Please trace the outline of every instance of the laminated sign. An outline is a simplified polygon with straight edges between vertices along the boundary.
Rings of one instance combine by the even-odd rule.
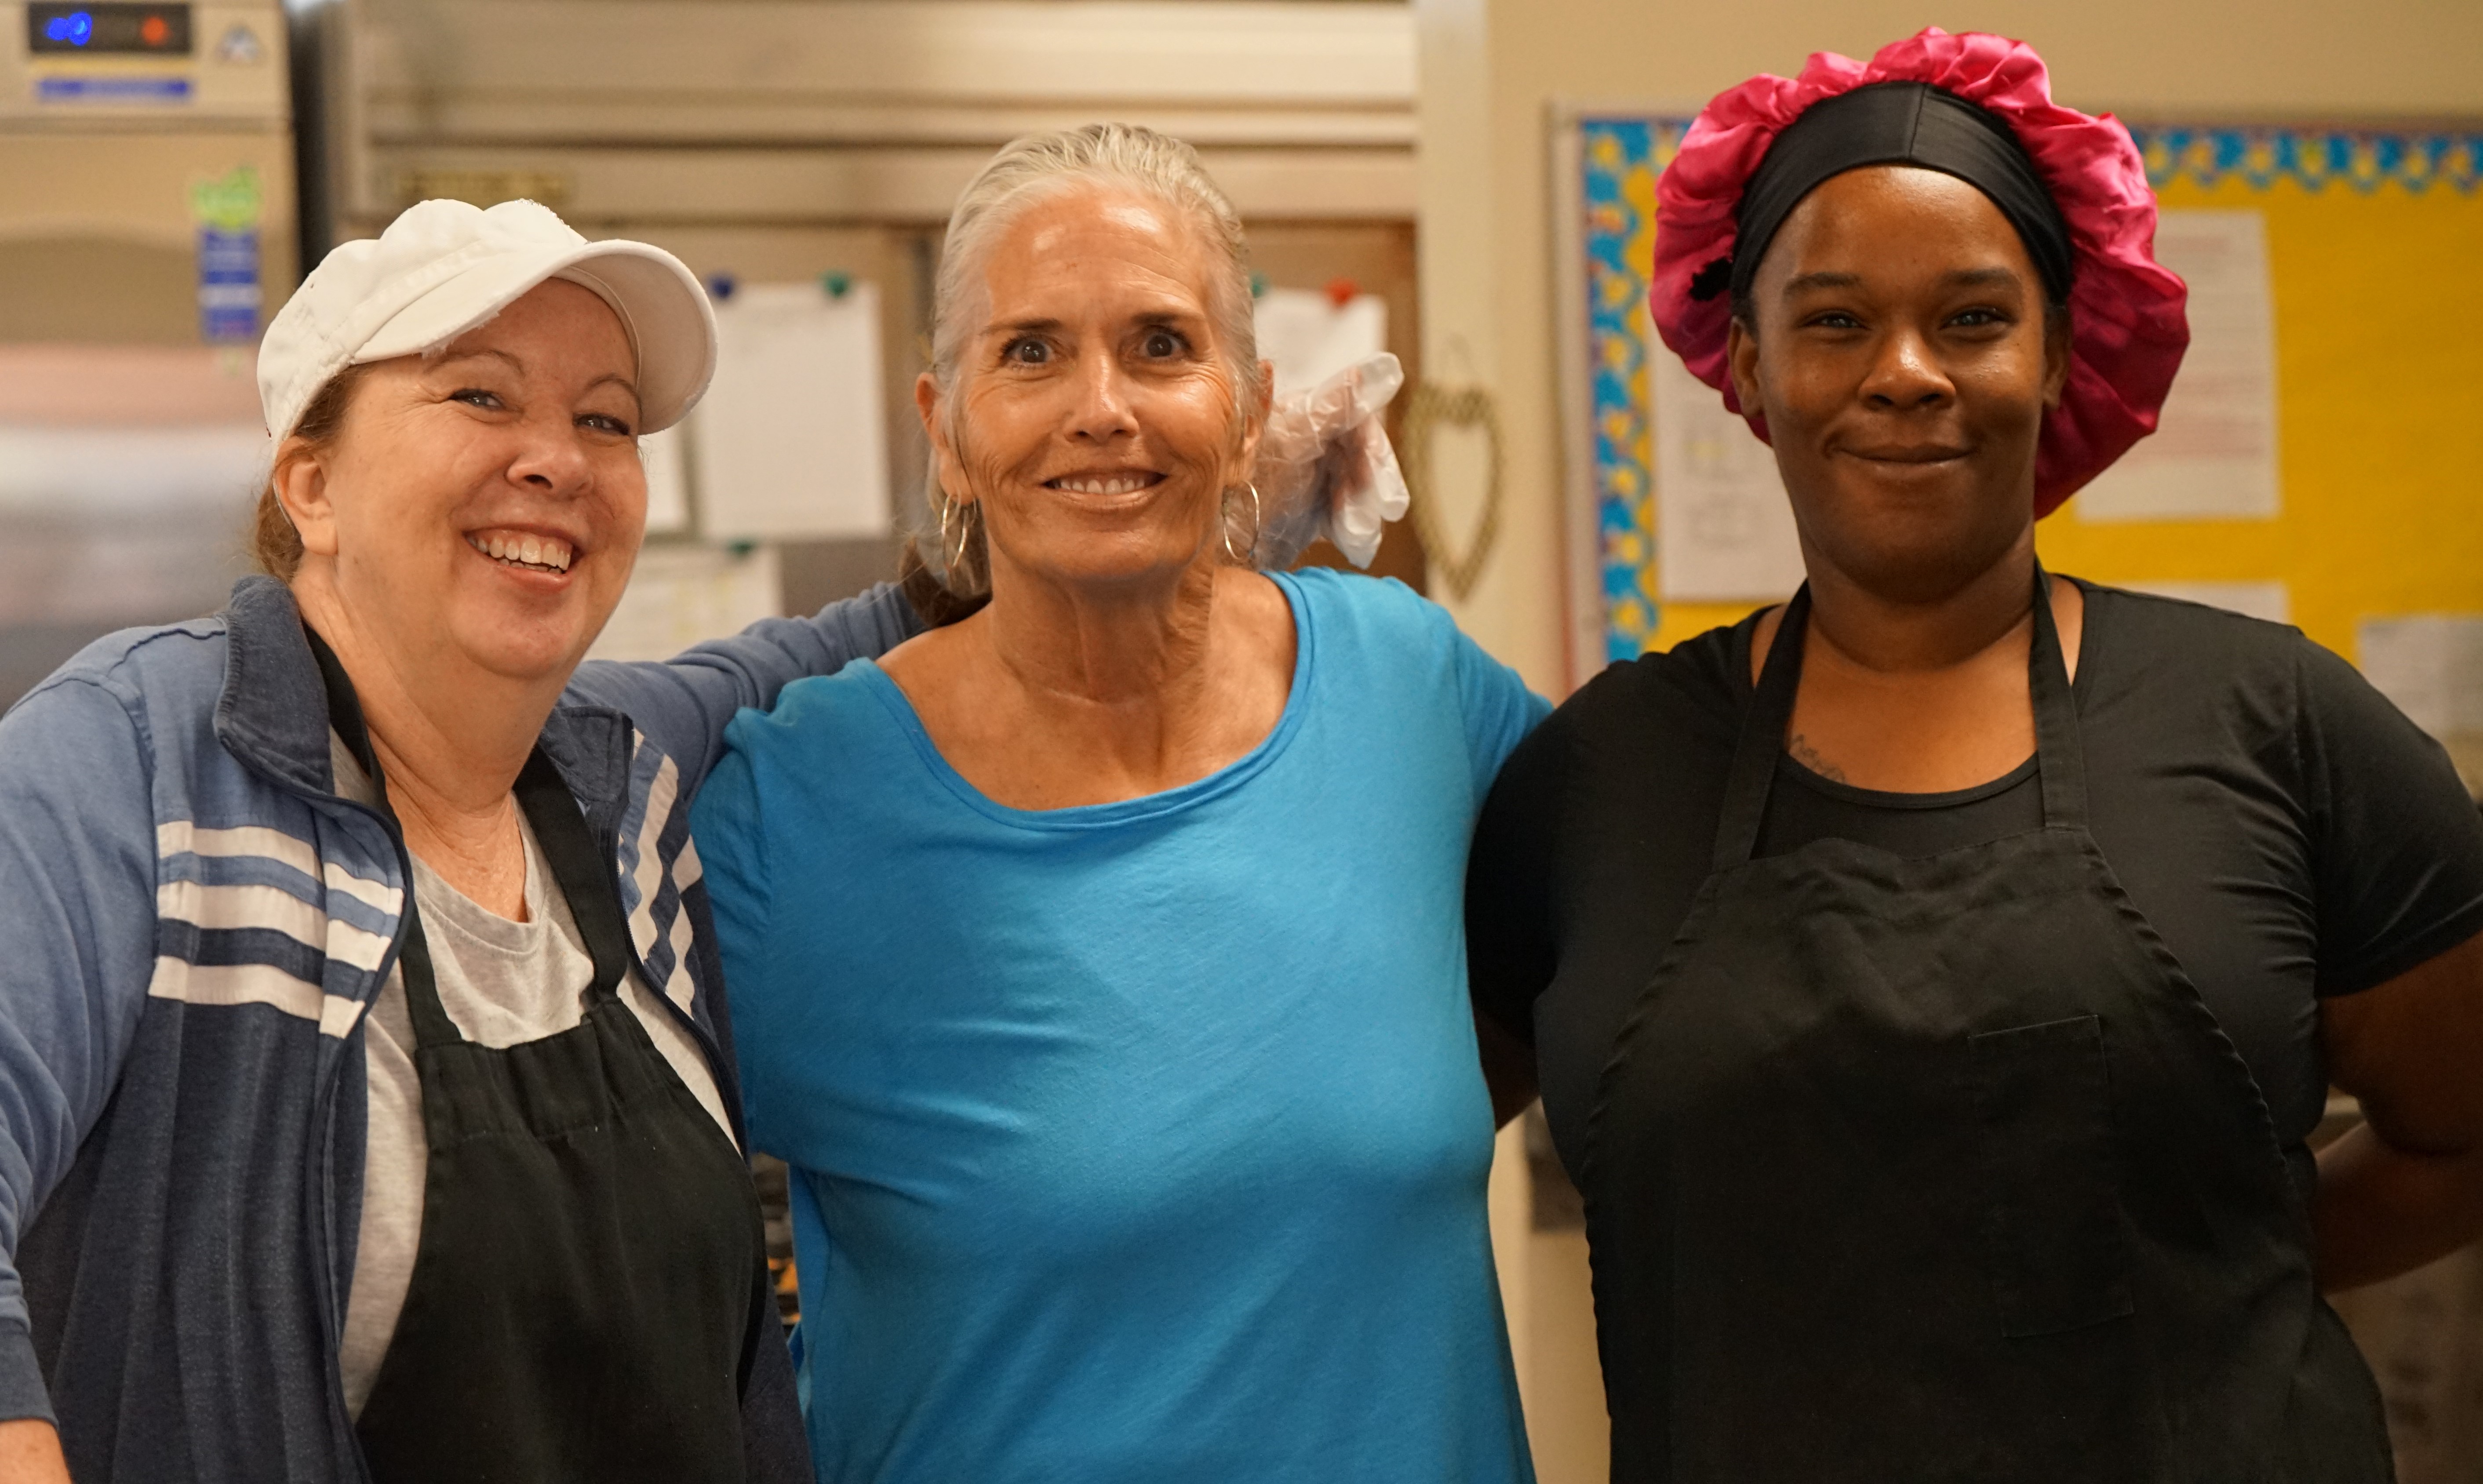
[[[218,179],[198,182],[191,187],[191,213],[199,230],[197,252],[201,338],[212,344],[247,343],[257,337],[262,301],[260,275],[260,228],[263,216],[263,194],[256,169],[243,165]]]

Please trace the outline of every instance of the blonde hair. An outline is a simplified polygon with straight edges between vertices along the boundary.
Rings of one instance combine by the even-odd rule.
[[[1218,339],[1232,362],[1238,409],[1256,405],[1261,380],[1245,239],[1241,219],[1189,145],[1133,123],[1098,123],[1018,139],[1002,148],[967,186],[953,208],[934,286],[930,374],[941,397],[950,447],[958,447],[962,425],[955,386],[960,358],[975,331],[970,319],[994,245],[1024,210],[1083,185],[1121,186],[1163,204],[1223,251],[1211,306]],[[935,578],[918,550],[909,544],[905,563],[907,591],[931,623],[950,622],[981,606],[989,595],[988,551],[978,507],[969,504],[951,517],[965,528],[953,544],[943,530],[942,572]],[[926,472],[926,501],[936,514],[947,504],[935,456]]]

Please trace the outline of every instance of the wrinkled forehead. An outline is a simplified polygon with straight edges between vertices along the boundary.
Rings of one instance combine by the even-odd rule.
[[[1052,302],[1052,309],[1109,310],[1129,307],[1122,300],[1156,298],[1186,301],[1199,312],[1209,312],[1222,292],[1229,270],[1217,243],[1189,215],[1146,193],[1108,181],[1079,180],[1060,183],[1019,205],[996,235],[979,276],[985,312],[995,320],[1009,318],[1037,300]]]
[[[1038,252],[1086,236],[1104,236],[1158,244],[1169,252],[1185,245],[1187,225],[1179,214],[1156,199],[1104,181],[1074,181],[1028,202],[1016,223],[1028,236],[1028,246]]]

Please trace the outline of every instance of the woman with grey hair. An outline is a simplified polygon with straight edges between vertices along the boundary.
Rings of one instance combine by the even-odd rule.
[[[936,456],[945,579],[934,586],[952,623],[738,718],[694,815],[743,1043],[745,1102],[755,1143],[790,1162],[811,1439],[821,1480],[1526,1480],[1532,1475],[1494,1279],[1484,1199],[1494,1126],[1466,994],[1460,913],[1467,836],[1499,763],[1546,707],[1433,607],[1400,586],[1323,571],[1260,572],[1252,470],[1269,398],[1254,344],[1240,223],[1187,146],[1140,128],[1103,125],[1017,142],[992,161],[956,206],[938,289],[934,363],[917,392]]]

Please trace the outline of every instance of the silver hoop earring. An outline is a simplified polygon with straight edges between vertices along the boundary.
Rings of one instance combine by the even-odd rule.
[[[1251,497],[1253,513],[1252,535],[1248,552],[1237,553],[1232,545],[1230,520],[1224,521],[1223,544],[1228,558],[1236,565],[1247,567],[1255,565],[1262,534],[1262,513],[1259,493],[1256,490],[1254,482],[1244,482]]]

